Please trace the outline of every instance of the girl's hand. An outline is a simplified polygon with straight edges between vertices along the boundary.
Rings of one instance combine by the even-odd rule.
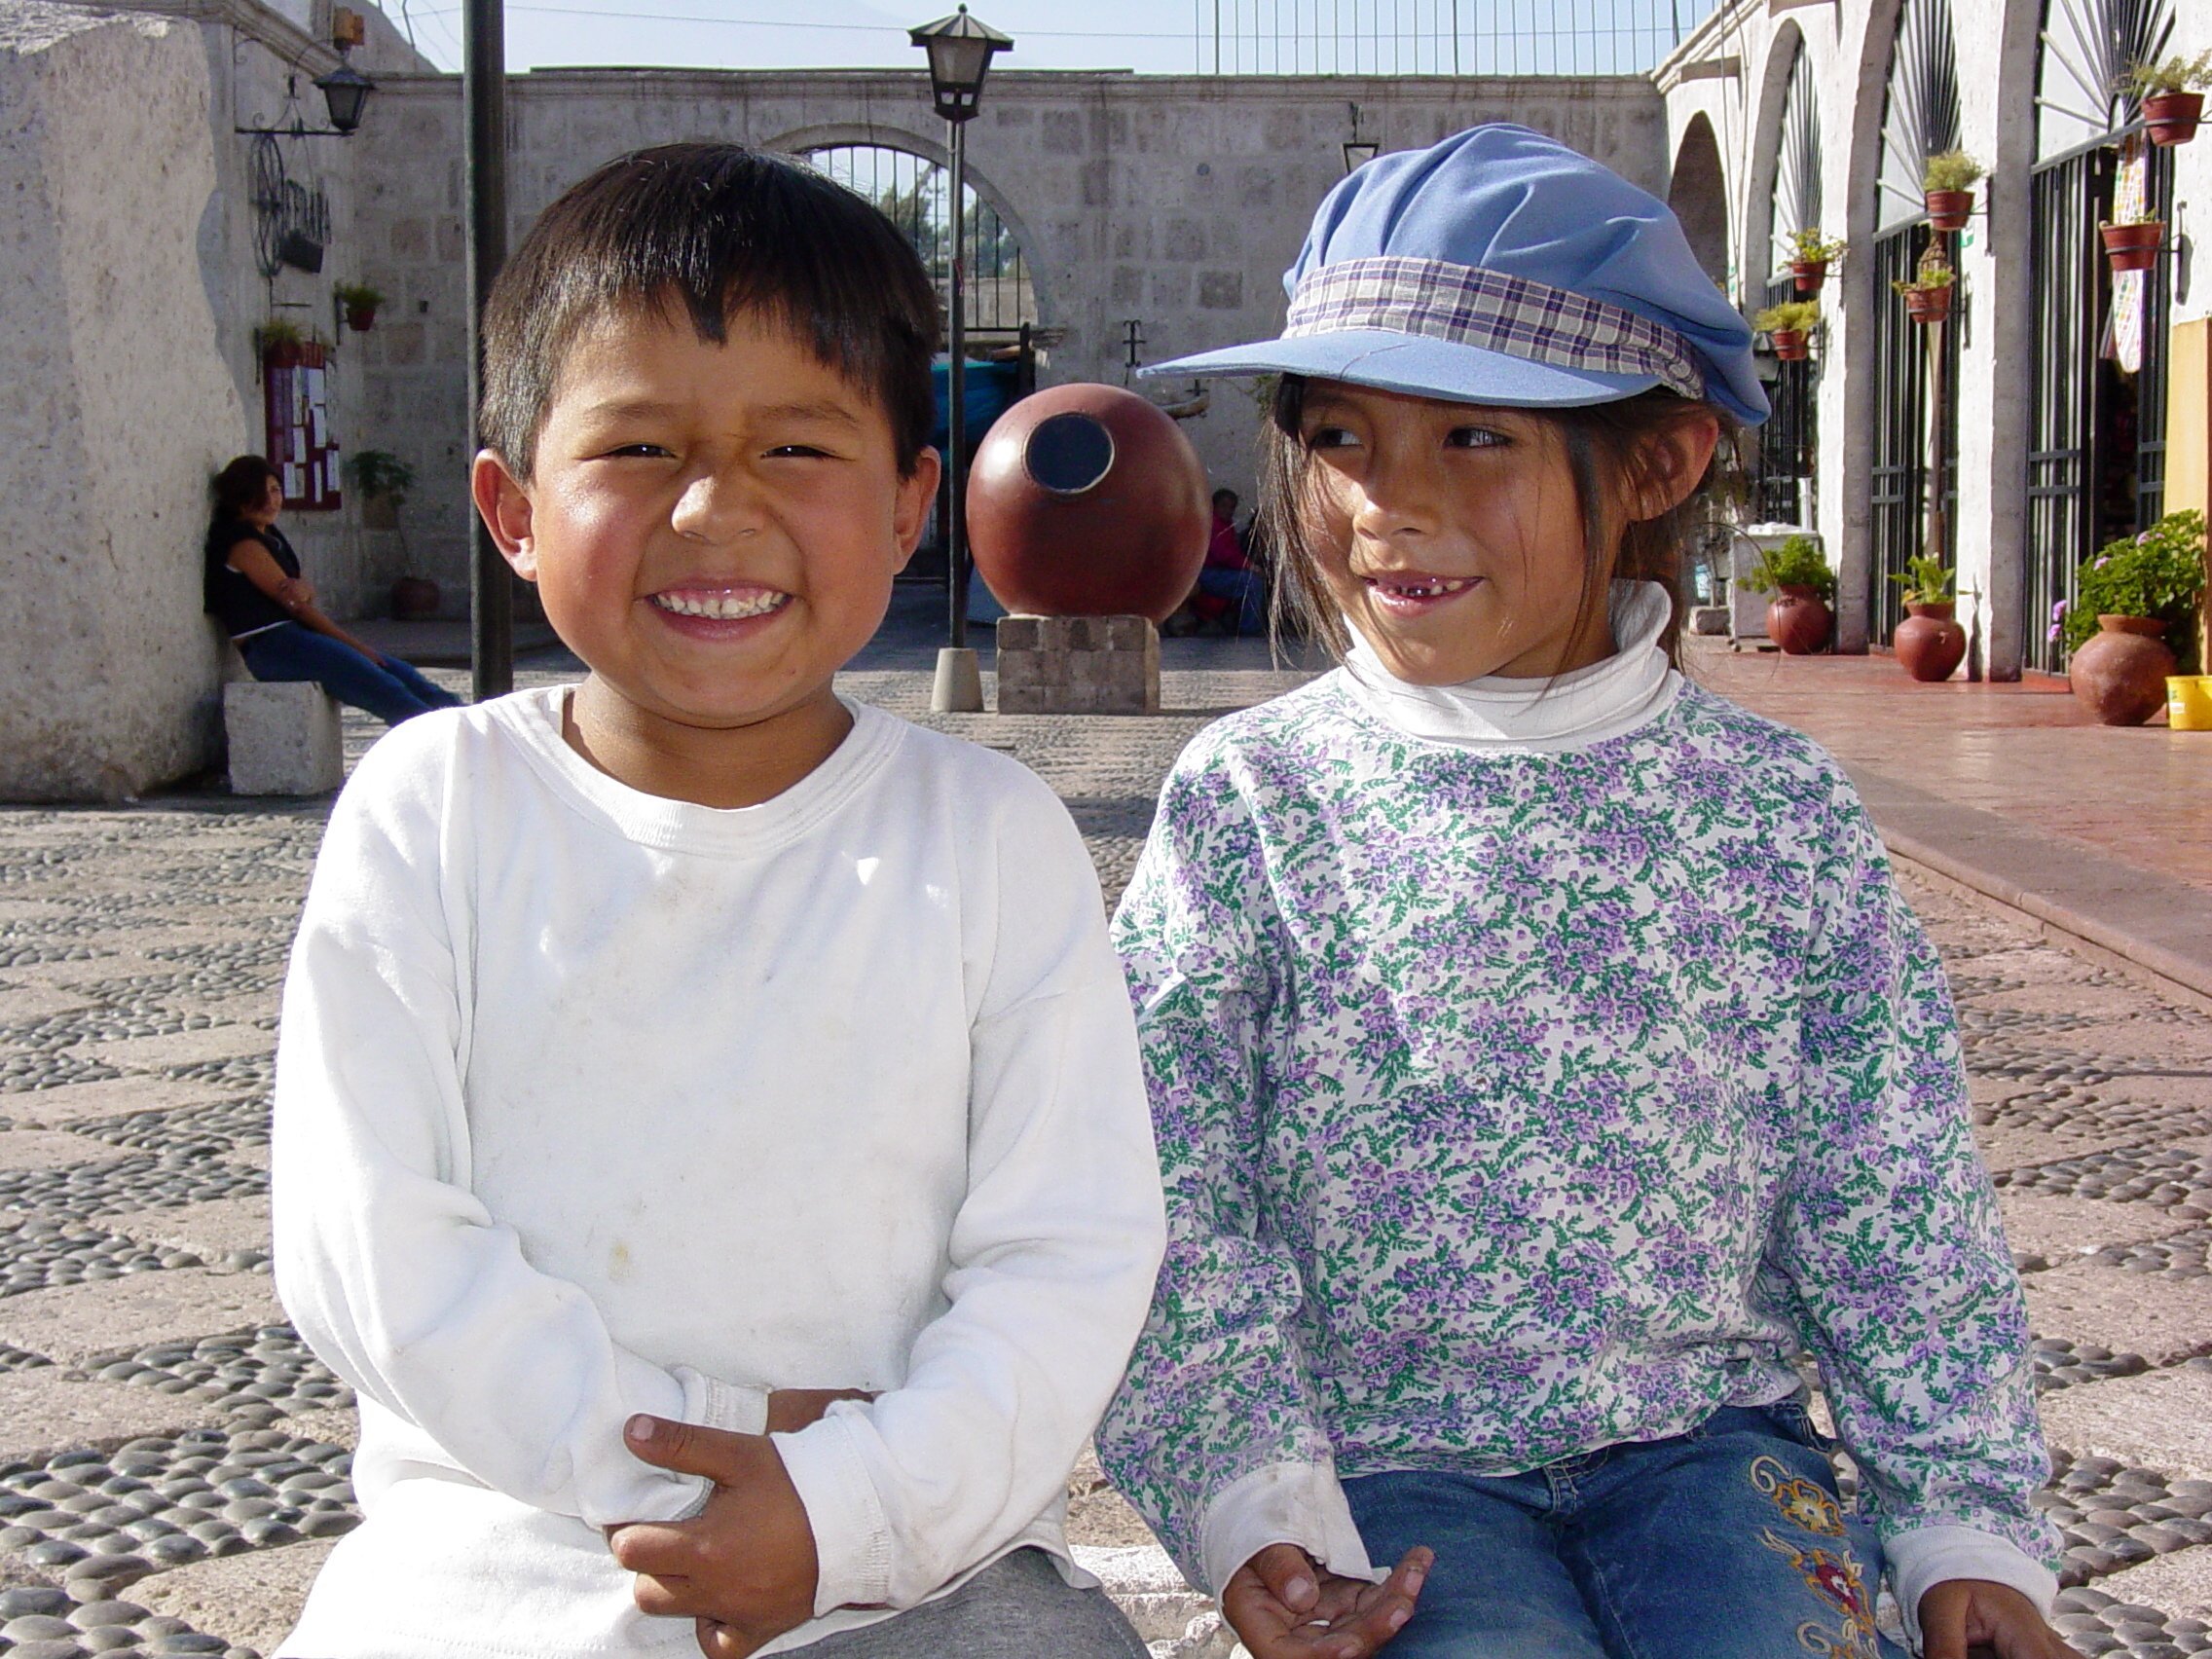
[[[1938,1582],[1923,1594],[1918,1610],[1925,1659],[1981,1659],[1981,1655],[1995,1655],[1997,1659],[2078,1659],[2078,1654],[2037,1612],[2032,1603],[2016,1589],[1988,1581],[1961,1579]]]
[[[1254,1659],[1365,1659],[1385,1645],[1411,1617],[1434,1554],[1423,1547],[1411,1550],[1383,1585],[1327,1572],[1296,1546],[1278,1543],[1262,1550],[1236,1571],[1224,1589],[1221,1610]]]

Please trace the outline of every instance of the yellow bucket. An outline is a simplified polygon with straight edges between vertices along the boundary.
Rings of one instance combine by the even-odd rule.
[[[2177,730],[2212,731],[2212,675],[2167,676],[2169,726]]]

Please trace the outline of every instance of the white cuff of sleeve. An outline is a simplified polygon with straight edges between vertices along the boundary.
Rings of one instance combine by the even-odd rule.
[[[816,1547],[819,1573],[814,1612],[818,1617],[843,1605],[880,1606],[889,1600],[891,1534],[881,1502],[850,1429],[842,1419],[849,1408],[838,1409],[795,1434],[775,1434],[772,1440],[806,1512]]]
[[[1998,1583],[2021,1592],[2047,1620],[2058,1589],[2056,1574],[2007,1538],[1963,1525],[1934,1525],[1914,1529],[1882,1540],[1895,1594],[1915,1652],[1923,1646],[1918,1612],[1921,1598],[1936,1584],[1957,1579],[1973,1579]]]
[[[1373,1568],[1332,1465],[1287,1463],[1265,1466],[1238,1479],[1208,1502],[1200,1526],[1200,1565],[1217,1602],[1230,1578],[1268,1544],[1290,1543],[1302,1548],[1323,1567],[1346,1577],[1364,1577],[1379,1583],[1387,1575]]]
[[[685,1420],[736,1433],[757,1435],[766,1432],[769,1391],[763,1387],[730,1383],[681,1365],[673,1373],[683,1388]]]

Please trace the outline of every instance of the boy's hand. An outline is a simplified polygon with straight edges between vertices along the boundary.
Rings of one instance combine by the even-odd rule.
[[[1223,1613],[1254,1659],[1365,1659],[1385,1645],[1411,1617],[1434,1554],[1423,1547],[1411,1550],[1384,1584],[1326,1572],[1297,1546],[1278,1543],[1263,1549],[1234,1574],[1221,1597]]]
[[[768,1394],[766,1433],[795,1433],[823,1418],[831,1404],[841,1401],[873,1401],[875,1394],[866,1390],[776,1389]]]
[[[704,1511],[686,1522],[635,1524],[614,1529],[608,1536],[615,1561],[636,1574],[635,1601],[646,1615],[694,1618],[698,1644],[708,1659],[740,1659],[813,1616],[818,1571],[816,1548],[807,1514],[770,1440],[639,1416],[626,1425],[625,1444],[644,1462],[714,1481]]]
[[[2017,1590],[1989,1581],[1959,1579],[1939,1582],[1923,1594],[1918,1610],[1925,1659],[1981,1659],[1986,1654],[2001,1659],[2078,1659],[2078,1654],[2036,1611],[2032,1603]]]

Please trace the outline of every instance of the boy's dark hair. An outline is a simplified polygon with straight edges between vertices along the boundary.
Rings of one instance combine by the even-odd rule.
[[[560,372],[578,334],[608,314],[662,307],[674,319],[680,303],[702,341],[722,343],[731,314],[754,310],[778,318],[827,366],[876,397],[889,418],[901,473],[910,475],[937,423],[931,366],[939,330],[938,296],[914,249],[886,216],[857,195],[797,162],[725,143],[688,142],[638,151],[608,163],[564,194],[539,217],[500,274],[486,307],[481,437],[522,481],[532,477],[535,447]]]
[[[1607,579],[1651,580],[1667,588],[1674,606],[1658,645],[1677,664],[1682,610],[1681,569],[1685,541],[1734,454],[1737,424],[1723,410],[1662,388],[1593,406],[1517,411],[1539,417],[1558,430],[1573,481],[1584,541],[1584,567],[1575,636],[1605,608]],[[1262,441],[1260,526],[1278,555],[1272,619],[1276,630],[1320,641],[1340,662],[1350,646],[1347,626],[1320,576],[1306,502],[1313,461],[1301,431],[1307,380],[1285,375],[1277,385]],[[1608,503],[1652,482],[1652,443],[1677,422],[1706,416],[1718,420],[1721,435],[1706,476],[1681,503],[1655,518],[1619,524]]]
[[[240,517],[245,510],[261,503],[269,482],[279,478],[276,466],[259,455],[241,455],[232,460],[213,478],[212,523],[218,524]]]

